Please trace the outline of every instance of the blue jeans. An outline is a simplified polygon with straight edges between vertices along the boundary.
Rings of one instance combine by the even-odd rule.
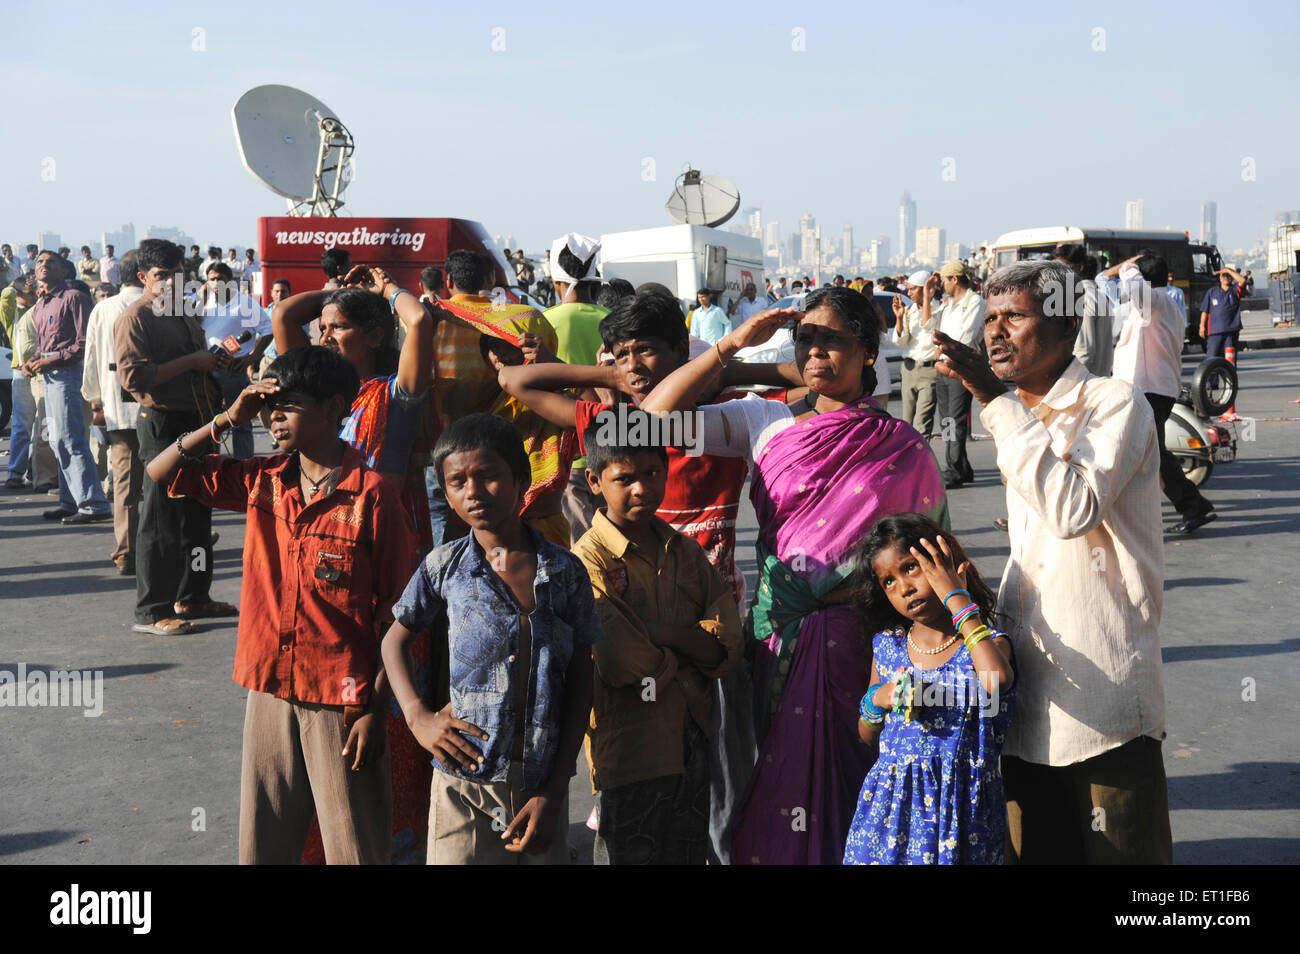
[[[110,507],[101,486],[94,457],[90,450],[81,389],[83,365],[78,363],[45,371],[45,399],[50,442],[58,463],[60,505],[62,509],[90,514],[110,514]]]
[[[32,436],[32,428],[35,415],[36,404],[31,389],[31,380],[16,369],[11,384],[12,402],[11,433],[8,460],[8,479],[25,478],[31,470]]]

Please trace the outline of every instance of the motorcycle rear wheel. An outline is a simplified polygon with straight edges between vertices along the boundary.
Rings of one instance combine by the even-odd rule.
[[[1178,457],[1179,463],[1184,473],[1194,486],[1200,487],[1210,478],[1214,468],[1214,462],[1210,459],[1197,460],[1187,457]]]

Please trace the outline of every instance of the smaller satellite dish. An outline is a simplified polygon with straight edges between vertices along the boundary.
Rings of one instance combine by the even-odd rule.
[[[232,111],[236,140],[244,166],[265,187],[289,200],[291,215],[303,209],[308,214],[332,215],[343,204],[341,196],[350,180],[349,160],[355,147],[351,136],[333,111],[319,100],[300,90],[283,85],[264,85],[249,90],[239,98]]]
[[[713,227],[723,224],[735,214],[740,205],[740,193],[731,181],[719,176],[705,175],[697,170],[689,168],[677,180],[675,187],[666,204],[666,209],[671,220],[680,224],[689,224]]]

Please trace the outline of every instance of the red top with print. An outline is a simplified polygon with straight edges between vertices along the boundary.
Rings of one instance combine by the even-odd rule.
[[[328,705],[366,705],[379,665],[379,642],[393,618],[391,610],[416,568],[416,544],[396,490],[365,465],[359,451],[346,448],[336,490],[304,506],[296,454],[237,460],[211,454],[196,462],[184,462],[167,490],[172,497],[189,497],[211,507],[247,513],[238,635],[233,678],[243,687],[285,699]]]

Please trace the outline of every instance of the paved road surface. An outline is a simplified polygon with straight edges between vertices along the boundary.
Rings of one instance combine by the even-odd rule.
[[[208,623],[192,636],[163,640],[130,632],[135,583],[117,576],[109,564],[111,529],[50,527],[39,516],[54,499],[0,491],[0,670],[16,671],[18,666],[103,670],[103,715],[92,719],[73,709],[0,708],[0,861],[54,863],[230,863],[236,860],[239,758],[244,692],[230,680],[235,638],[234,622]],[[1243,445],[1239,462],[1218,468],[1205,489],[1222,516],[1193,539],[1168,539],[1163,630],[1169,737],[1164,749],[1170,790],[1176,862],[1185,863],[1300,862],[1300,768],[1292,735],[1299,716],[1300,640],[1294,624],[1300,470],[1300,405],[1286,403],[1300,397],[1300,349],[1247,352],[1242,359],[1243,392],[1237,409],[1258,418],[1254,442]],[[1006,538],[991,523],[1004,509],[991,440],[972,446],[979,481],[952,494],[953,527],[987,577],[998,577],[1008,552]],[[214,598],[237,601],[239,593],[241,517],[219,513]],[[571,839],[589,861],[591,836],[584,826],[592,799],[582,763],[571,789]],[[743,566],[753,584],[754,517],[747,506],[739,538]],[[1254,686],[1254,701],[1243,701],[1243,683]],[[206,830],[193,830],[201,808]]]

